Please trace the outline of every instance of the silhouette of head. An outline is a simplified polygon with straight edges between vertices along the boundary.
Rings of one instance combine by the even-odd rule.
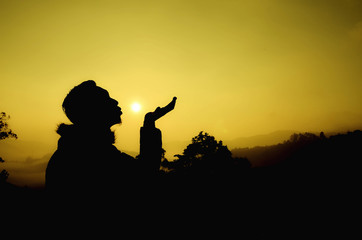
[[[73,124],[78,125],[98,127],[110,127],[116,124],[121,123],[121,109],[118,105],[118,102],[110,97],[108,91],[102,88],[98,87],[93,80],[88,80],[75,87],[68,93],[63,102],[62,106],[64,111],[66,115]]]

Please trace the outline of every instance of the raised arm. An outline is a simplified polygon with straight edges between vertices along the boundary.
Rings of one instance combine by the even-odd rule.
[[[150,174],[152,175],[159,171],[161,161],[162,153],[162,135],[160,130],[155,127],[155,121],[162,117],[169,112],[174,109],[177,97],[174,97],[170,103],[164,107],[157,107],[154,112],[150,112],[145,115],[144,124],[140,131],[140,159],[142,163],[145,174]]]

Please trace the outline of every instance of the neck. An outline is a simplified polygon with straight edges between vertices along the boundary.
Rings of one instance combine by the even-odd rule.
[[[85,125],[74,125],[77,127],[81,130],[81,132],[85,133],[85,136],[101,140],[103,142],[110,142],[113,144],[115,141],[115,137],[114,132],[111,131],[110,127],[98,125],[87,124]]]
[[[110,128],[111,126],[101,124],[97,123],[87,123],[83,124],[76,124],[74,125],[82,129],[94,132],[99,132],[99,133],[103,132],[107,132],[111,131]]]

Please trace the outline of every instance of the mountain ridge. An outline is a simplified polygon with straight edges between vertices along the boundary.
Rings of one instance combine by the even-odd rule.
[[[262,134],[255,135],[247,137],[241,137],[230,140],[223,141],[228,147],[229,149],[247,147],[264,146],[276,144],[284,141],[289,139],[290,136],[295,133],[300,133],[300,131],[290,130],[277,130],[279,131],[274,131],[270,133]]]

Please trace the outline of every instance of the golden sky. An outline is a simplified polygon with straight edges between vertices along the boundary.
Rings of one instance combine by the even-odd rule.
[[[58,123],[68,122],[61,109],[62,100],[71,88],[85,80],[92,79],[100,86],[108,90],[111,96],[119,101],[124,113],[122,126],[115,128],[118,148],[138,151],[139,131],[145,113],[168,103],[174,95],[179,98],[174,111],[157,122],[157,126],[163,131],[163,141],[188,141],[202,130],[214,135],[219,141],[283,130],[310,131],[323,131],[353,129],[362,126],[362,0],[274,0],[224,1],[200,0],[129,1],[85,0],[39,1],[0,0],[0,111],[4,111],[12,117],[9,124],[20,139],[45,143],[54,147],[58,138],[55,132]],[[139,102],[143,108],[137,114],[131,110],[132,102]]]

